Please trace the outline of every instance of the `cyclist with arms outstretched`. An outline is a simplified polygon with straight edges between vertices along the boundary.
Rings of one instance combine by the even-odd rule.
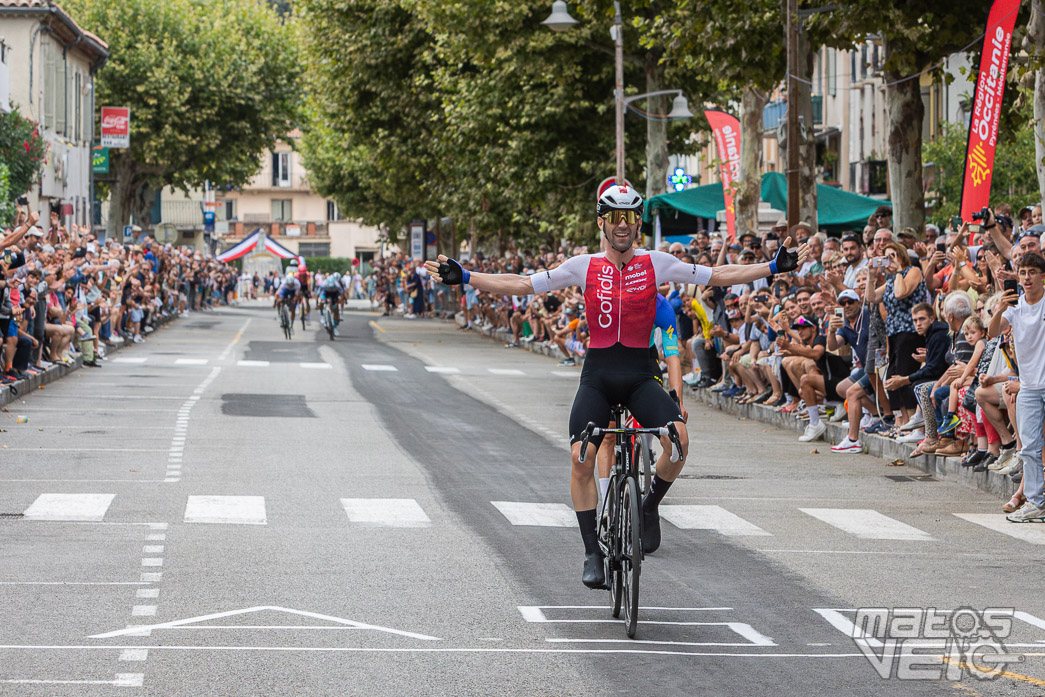
[[[623,404],[645,427],[661,427],[675,421],[683,449],[678,462],[670,462],[672,445],[666,436],[651,487],[642,504],[643,551],[650,554],[660,546],[659,504],[683,467],[688,450],[688,438],[679,408],[653,376],[648,345],[654,322],[659,284],[667,282],[721,286],[746,283],[797,268],[808,257],[808,247],[802,244],[795,253],[788,250],[790,237],[769,263],[710,267],[686,263],[666,253],[635,248],[644,201],[630,186],[612,186],[603,193],[597,204],[597,224],[607,243],[607,252],[570,257],[554,269],[531,275],[469,273],[458,262],[440,255],[437,262],[426,262],[426,268],[435,280],[451,285],[467,283],[480,290],[499,295],[526,295],[577,286],[583,289],[590,342],[570,418],[572,453],[571,494],[585,548],[582,582],[590,588],[605,588],[605,570],[597,539],[596,510],[598,495],[592,464],[579,462],[581,443],[588,421],[605,428],[610,419],[612,405]],[[591,438],[597,449],[602,437]]]

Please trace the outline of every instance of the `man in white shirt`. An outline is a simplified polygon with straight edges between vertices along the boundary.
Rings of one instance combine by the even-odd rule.
[[[1011,327],[1014,346],[1019,363],[1019,390],[1015,406],[1019,417],[1017,425],[1022,446],[1020,455],[1024,463],[1024,495],[1028,502],[1007,517],[1010,522],[1028,522],[1045,523],[1045,478],[1042,465],[1043,429],[1045,422],[1045,297],[1045,258],[1034,252],[1021,254],[1017,267],[1017,278],[1024,295],[1017,300],[1018,291],[1012,290],[1006,291],[990,322],[988,333],[993,338]]]
[[[843,284],[846,288],[855,289],[857,284],[856,279],[859,272],[867,267],[869,262],[864,252],[864,246],[862,238],[857,234],[847,234],[842,239],[841,251],[845,258],[848,265],[843,278]]]

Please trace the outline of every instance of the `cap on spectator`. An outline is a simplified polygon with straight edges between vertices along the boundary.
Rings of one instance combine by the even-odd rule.
[[[816,329],[818,328],[818,324],[815,318],[808,316],[799,316],[793,323],[791,327],[792,329],[797,330],[803,328],[811,328]]]
[[[26,236],[29,237],[29,236],[36,237],[43,237],[44,233],[37,226],[33,226],[27,231]]]
[[[41,246],[41,251],[47,253],[54,253],[55,250],[54,247],[48,244],[45,244]]]
[[[838,301],[841,301],[847,299],[858,302],[860,301],[860,297],[854,290],[850,289],[844,289],[838,296]]]
[[[749,257],[750,258],[754,258],[755,254],[753,250],[749,249],[743,249],[740,254],[741,258]]]
[[[84,247],[78,247],[73,255],[73,258],[85,258],[88,250]]]
[[[737,310],[732,310],[727,313],[727,317],[732,320],[742,319],[741,313]]]
[[[775,240],[779,241],[779,236],[774,232],[770,232],[765,234],[764,238],[766,239],[764,240]]]
[[[1030,214],[1032,213],[1032,209],[1027,206],[1023,206],[1019,211],[1017,215],[1022,218],[1025,213]]]
[[[741,251],[743,248],[738,244],[734,244],[729,247],[729,250],[734,251]]]

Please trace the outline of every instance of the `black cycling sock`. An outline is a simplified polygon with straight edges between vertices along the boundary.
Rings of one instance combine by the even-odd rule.
[[[1007,443],[1002,443],[1001,446],[1002,449],[1011,449],[1016,447],[1017,442],[1014,438],[1011,442]]]
[[[643,508],[654,510],[657,508],[671,486],[673,482],[665,480],[654,474],[649,491],[643,501]]]
[[[596,526],[596,509],[580,511],[575,511],[579,525],[585,549],[585,554],[590,554],[599,550]]]

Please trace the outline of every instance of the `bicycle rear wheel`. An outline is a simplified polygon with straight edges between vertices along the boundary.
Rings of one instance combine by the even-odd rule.
[[[328,306],[323,309],[323,323],[328,333],[330,340],[334,340],[334,325],[332,313]]]
[[[626,631],[629,638],[634,638],[637,630],[639,586],[642,556],[642,547],[640,529],[640,509],[637,482],[630,477],[624,481],[622,501],[620,511],[621,559],[622,593]]]

